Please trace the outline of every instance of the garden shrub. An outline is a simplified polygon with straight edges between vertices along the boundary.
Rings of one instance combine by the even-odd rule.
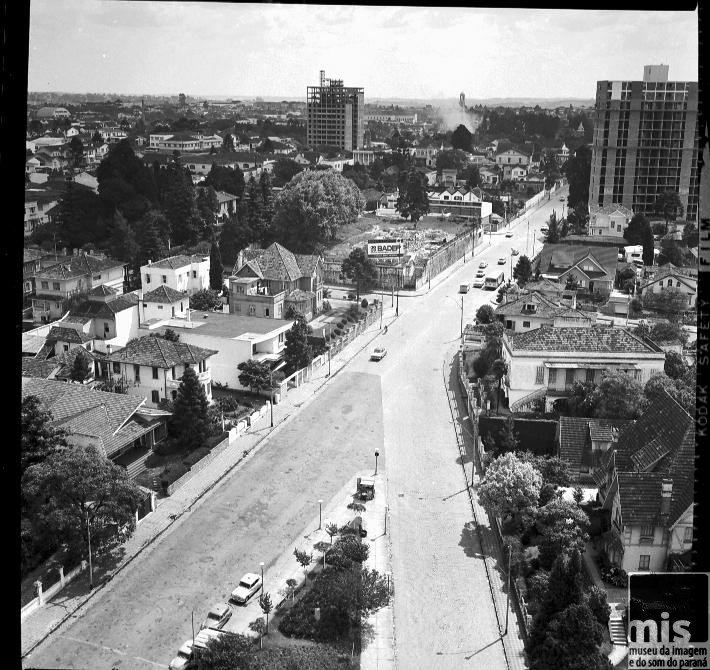
[[[203,446],[191,452],[187,457],[183,459],[182,463],[190,469],[193,465],[203,458],[209,454],[211,450],[209,447]]]
[[[167,488],[168,486],[188,472],[190,468],[181,463],[176,463],[166,466],[160,476],[160,480],[163,487]]]
[[[327,300],[323,300],[322,305],[322,313],[326,313],[330,312],[332,308],[330,302]]]
[[[159,466],[162,462],[164,457],[155,451],[152,451],[148,456],[145,461],[146,468],[153,468]]]
[[[600,569],[600,573],[602,580],[614,586],[621,588],[627,587],[627,572],[617,566],[610,566],[612,567]]]
[[[364,299],[361,302],[361,306],[364,310],[365,309],[367,308],[369,303],[368,302],[366,298],[362,298]]]
[[[549,585],[549,573],[541,569],[527,578],[528,612],[532,615],[536,614],[547,590]]]
[[[608,623],[611,609],[608,603],[606,591],[598,586],[594,585],[589,588],[586,597],[587,604],[597,620],[602,626],[606,627]]]
[[[211,437],[206,440],[203,448],[206,448],[208,451],[213,448],[218,444],[229,437],[229,431],[225,431]]]
[[[349,294],[348,292],[347,299],[350,300],[356,300],[357,297],[355,293],[350,292]]]
[[[171,437],[168,437],[156,445],[155,445],[153,449],[155,453],[161,456],[165,456],[173,454],[180,452],[182,448],[178,441]]]

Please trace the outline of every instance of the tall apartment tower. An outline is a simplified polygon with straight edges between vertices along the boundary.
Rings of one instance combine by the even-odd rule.
[[[325,79],[325,71],[320,70],[320,86],[307,86],[307,143],[311,148],[320,145],[332,145],[350,151],[364,147],[364,88],[344,87],[342,80]]]
[[[665,191],[678,192],[684,210],[684,219],[695,220],[698,215],[699,180],[698,175],[699,143],[698,112],[698,82],[668,82],[668,65],[646,65],[642,81],[598,81],[597,86],[589,197],[589,207],[621,204],[636,213],[654,214],[654,201]]]

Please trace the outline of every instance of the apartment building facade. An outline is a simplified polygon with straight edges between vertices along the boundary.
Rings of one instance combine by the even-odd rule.
[[[589,207],[620,204],[636,213],[653,214],[655,200],[665,191],[678,192],[686,219],[695,220],[698,214],[699,172],[698,82],[668,82],[668,65],[645,66],[643,81],[598,81],[597,85],[589,199]]]
[[[320,75],[320,86],[307,86],[307,144],[311,147],[322,145],[335,146],[348,151],[353,151],[364,147],[364,88],[344,87],[342,80],[326,79],[322,69]]]

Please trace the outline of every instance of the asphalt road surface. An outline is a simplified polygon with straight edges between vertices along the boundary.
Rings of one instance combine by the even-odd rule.
[[[261,560],[269,567],[318,514],[318,499],[329,500],[355,472],[371,465],[375,448],[381,450],[380,465],[385,465],[382,443],[382,400],[378,376],[344,371],[250,459],[222,481],[204,500],[123,572],[105,593],[77,614],[77,618],[54,633],[24,661],[24,667],[45,668],[120,669],[166,668],[182,643],[191,637],[191,614],[194,610],[197,628],[213,603],[224,602],[244,572],[258,572]]]
[[[504,270],[506,280],[510,275],[510,247],[530,256],[541,248],[540,228],[554,209],[561,214],[563,190],[514,228],[512,239],[501,234],[486,236],[477,244],[476,255],[424,296],[400,299],[400,318],[376,341],[390,350],[382,362],[371,362],[366,349],[279,433],[214,489],[198,506],[132,564],[109,589],[39,646],[25,661],[25,667],[60,668],[164,668],[191,631],[190,612],[195,611],[196,626],[212,604],[225,600],[243,572],[257,571],[260,560],[270,565],[312,520],[317,500],[331,498],[351,475],[371,462],[374,449],[380,449],[380,466],[387,470],[395,592],[394,609],[397,666],[404,670],[466,667],[496,670],[506,667],[492,600],[467,497],[442,373],[459,344],[462,296],[464,322],[472,321],[477,308],[496,295],[476,288],[460,296],[459,283],[473,280],[480,260]],[[495,265],[500,256],[507,258],[504,266]]]

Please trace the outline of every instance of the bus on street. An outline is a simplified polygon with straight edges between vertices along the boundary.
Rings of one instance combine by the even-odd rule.
[[[505,272],[501,271],[490,273],[485,279],[484,288],[488,290],[495,290],[503,283],[504,279],[504,273]]]

